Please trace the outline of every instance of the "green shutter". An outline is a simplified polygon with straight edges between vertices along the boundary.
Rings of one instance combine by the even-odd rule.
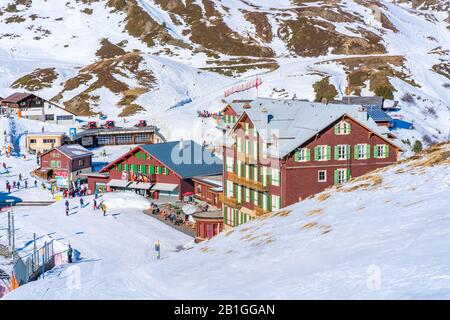
[[[141,152],[140,151],[136,153],[136,156],[139,160],[141,157]]]
[[[141,165],[141,172],[145,174],[147,173],[146,170],[146,165]]]
[[[338,160],[339,152],[338,153],[339,149],[339,146],[335,146],[334,149],[334,160]]]
[[[294,155],[294,161],[298,162],[300,157],[299,154],[300,152],[298,148],[297,148]]]
[[[118,164],[118,170],[121,171],[122,171],[122,163]]]
[[[351,134],[351,125],[352,124],[348,123],[347,128],[347,132],[345,133],[350,134]]]
[[[125,171],[128,172],[129,172],[129,164],[125,164]]]
[[[315,161],[319,160],[318,157],[318,147],[314,147],[314,160],[317,160]]]
[[[389,145],[385,145],[385,158],[389,158]]]
[[[151,174],[155,174],[155,166],[154,165],[150,165],[149,168],[149,173]]]
[[[327,152],[326,159],[329,160],[331,159],[331,146],[328,146],[327,144],[326,148]]]
[[[351,157],[351,147],[350,145],[346,145],[346,158],[348,161]]]
[[[308,148],[304,149],[306,150],[306,160],[309,161],[310,161],[310,157],[311,159],[310,154],[310,149]]]
[[[164,173],[165,175],[169,175],[169,170],[166,166],[164,169]]]
[[[351,177],[351,174],[350,169],[347,169],[346,172],[346,180],[349,181]]]
[[[334,133],[337,134],[338,134],[338,129],[339,131],[338,127],[339,123],[335,125],[334,128]]]
[[[357,160],[359,159],[359,145],[355,145],[354,148],[354,159]]]
[[[268,198],[269,203],[268,205],[268,209],[269,211],[273,211],[272,208],[273,210],[272,205],[272,195],[269,195]]]
[[[227,213],[226,206],[223,206],[223,220],[224,224],[227,224]]]
[[[378,149],[376,144],[374,147],[374,157],[377,158],[378,156]]]
[[[334,171],[334,184],[337,185],[339,184],[339,173],[337,169]]]
[[[137,168],[138,170],[137,164],[132,164],[132,171],[136,173],[137,172],[138,172]]]
[[[371,146],[367,144],[366,145],[366,158],[369,159],[370,159],[371,155]]]

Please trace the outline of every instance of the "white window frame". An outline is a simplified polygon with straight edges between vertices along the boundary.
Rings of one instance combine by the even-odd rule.
[[[350,129],[351,124],[344,120],[340,122],[337,125],[338,130],[336,130],[336,134],[339,135],[346,135],[350,134],[350,130],[347,130],[348,127]]]
[[[229,172],[233,173],[234,171],[234,158],[230,157],[226,157],[226,171]]]
[[[228,198],[232,198],[234,195],[234,185],[232,181],[227,180],[227,187],[226,192],[227,190],[227,196]]]
[[[380,159],[386,158],[386,145],[384,144],[379,144],[375,146],[377,148],[378,154],[377,158]],[[382,150],[382,152],[379,151]]]
[[[301,148],[297,151],[299,151],[298,156],[298,161],[301,162],[306,162],[307,160],[307,148]]]
[[[338,184],[342,184],[346,182],[347,182],[347,169],[337,169],[338,171]],[[343,177],[340,176],[342,175]]]
[[[253,193],[253,204],[257,206],[259,205],[258,197],[259,195],[258,191],[254,190]]]
[[[271,204],[272,206],[271,211],[281,210],[281,197],[277,195],[271,195]]]
[[[327,182],[327,171],[325,170],[318,170],[318,182]],[[320,173],[324,173],[324,177],[322,180],[320,176],[322,174]]]
[[[246,187],[245,188],[244,190],[245,194],[245,201],[246,203],[250,203],[251,199],[250,194],[250,189]]]
[[[280,170],[276,168],[272,168],[271,177],[272,175],[272,185],[275,186],[280,186],[281,180],[281,174]]]
[[[338,160],[349,160],[347,159],[347,155],[348,149],[347,151],[348,145],[337,145],[338,153],[337,161]],[[341,152],[343,149],[343,154],[341,154]],[[344,157],[341,157],[342,156]]]
[[[366,144],[357,144],[358,150],[358,159],[364,160],[362,159],[367,159],[367,149],[368,145]]]
[[[317,155],[318,153],[318,157],[317,161],[327,161],[328,157],[327,150],[328,150],[328,146],[326,145],[319,145],[317,146],[316,146],[318,149]]]

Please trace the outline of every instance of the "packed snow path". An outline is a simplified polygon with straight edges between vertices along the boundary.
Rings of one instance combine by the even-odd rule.
[[[8,119],[9,129],[9,135],[10,137],[9,141],[11,144],[11,153],[12,155],[17,157],[21,156],[21,152],[20,143],[21,138],[28,133],[28,131],[20,132],[19,134],[17,127],[17,122],[15,117],[11,115]]]

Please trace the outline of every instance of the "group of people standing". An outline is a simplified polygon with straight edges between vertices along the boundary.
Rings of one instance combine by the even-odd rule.
[[[106,216],[106,212],[107,208],[106,205],[103,200],[99,203],[97,202],[97,198],[94,198],[93,201],[93,210],[102,210],[103,214],[103,216]],[[65,202],[66,212],[66,216],[70,215],[69,214],[70,208],[70,203],[68,199],[67,198]],[[85,205],[83,197],[82,198],[81,196],[79,201],[81,209],[85,208]]]

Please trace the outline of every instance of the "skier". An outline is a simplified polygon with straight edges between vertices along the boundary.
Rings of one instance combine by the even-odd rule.
[[[25,183],[25,187],[27,190],[28,186],[28,180],[25,180],[24,185]]]
[[[69,206],[69,201],[67,200],[66,199],[65,204],[65,205],[68,210]]]
[[[20,181],[18,181],[16,185],[18,190],[19,188],[20,190]]]
[[[81,208],[84,208],[84,201],[82,197],[80,197],[80,204]]]
[[[96,189],[95,192],[95,199],[99,198],[98,197],[98,189]]]
[[[14,190],[15,187],[16,189],[16,183],[17,182],[13,181],[13,186],[12,184]]]
[[[8,193],[11,193],[11,185],[8,183],[7,185]]]
[[[34,186],[36,189],[37,185],[37,180],[34,180]]]
[[[22,181],[22,176],[20,172],[19,175],[19,181]]]
[[[69,207],[66,207],[66,216],[70,215],[69,214]]]
[[[103,203],[101,207],[101,208],[103,212],[103,216],[106,216],[106,209],[107,209],[105,204]]]
[[[73,250],[70,244],[69,244],[68,248],[69,246],[69,248],[67,252],[68,260],[69,263],[72,263],[72,256]]]
[[[93,201],[93,210],[97,210],[98,206],[97,208],[97,202],[95,198]]]

